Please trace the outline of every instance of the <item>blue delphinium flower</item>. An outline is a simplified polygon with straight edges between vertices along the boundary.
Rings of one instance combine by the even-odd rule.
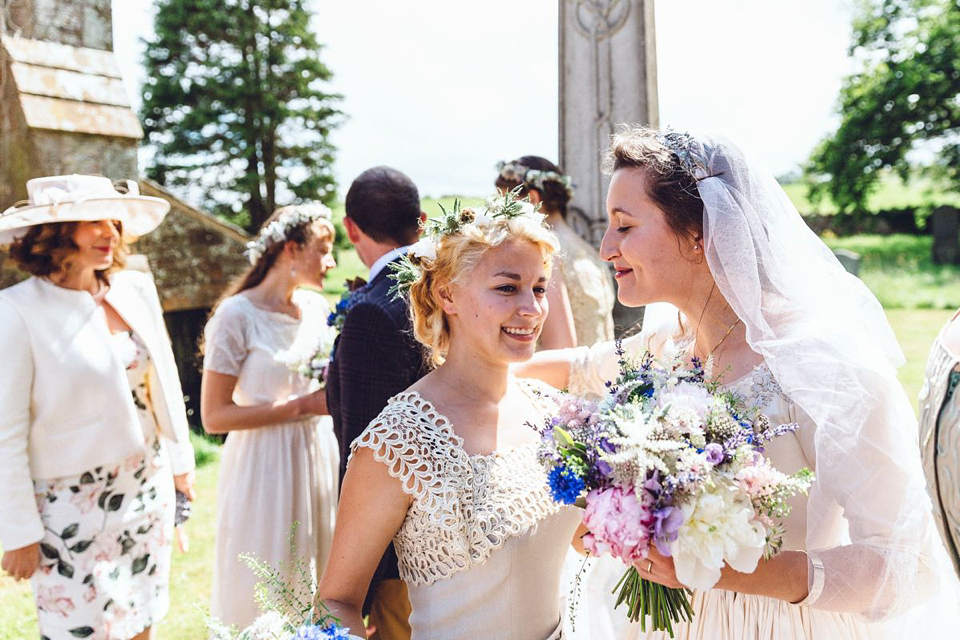
[[[554,500],[564,504],[573,504],[580,495],[585,487],[584,480],[577,474],[565,466],[555,466],[551,470],[548,476],[548,481]]]

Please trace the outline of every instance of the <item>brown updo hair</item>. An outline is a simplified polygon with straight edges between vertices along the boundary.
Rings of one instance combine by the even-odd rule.
[[[261,283],[276,262],[284,247],[288,242],[292,242],[301,247],[306,245],[315,238],[326,239],[333,243],[335,239],[335,228],[333,222],[326,218],[316,218],[311,222],[288,228],[284,240],[270,244],[255,263],[239,276],[222,296],[220,301],[226,298],[256,286]],[[297,209],[300,205],[291,205],[279,208],[261,225],[261,231],[281,215],[286,212]]]
[[[475,224],[466,224],[458,232],[441,236],[435,260],[418,260],[420,274],[409,290],[411,312],[415,338],[425,346],[427,364],[435,367],[443,363],[450,345],[450,330],[448,320],[441,307],[440,288],[461,282],[468,277],[487,251],[511,242],[529,242],[540,250],[549,274],[553,256],[559,249],[559,244],[554,232],[526,215],[513,218],[498,220],[492,225],[482,227]]]
[[[25,234],[14,240],[9,249],[9,255],[20,269],[35,276],[45,277],[70,268],[73,256],[79,249],[73,239],[74,234],[81,222],[76,221],[54,222],[30,226]],[[96,278],[102,283],[107,284],[109,274],[123,269],[126,265],[126,259],[129,254],[129,244],[122,231],[122,222],[112,221],[120,237],[120,241],[113,252],[113,262],[107,269],[95,271]]]
[[[547,212],[557,212],[566,220],[571,195],[566,186],[562,182],[555,180],[544,180],[541,187],[534,186],[525,179],[521,182],[500,173],[495,181],[495,187],[503,192],[508,192],[520,186],[517,198],[527,197],[530,190],[536,191],[540,196],[543,210]],[[557,173],[562,176],[564,172],[558,165],[540,156],[527,155],[511,161],[507,165],[520,165],[528,170],[533,170]]]
[[[621,125],[612,137],[611,144],[604,157],[602,167],[605,174],[610,175],[623,168],[636,168],[644,170],[647,180],[647,194],[666,215],[666,221],[678,238],[699,239],[703,237],[703,203],[694,177],[683,168],[677,155],[662,142],[658,130],[650,127],[637,125]]]

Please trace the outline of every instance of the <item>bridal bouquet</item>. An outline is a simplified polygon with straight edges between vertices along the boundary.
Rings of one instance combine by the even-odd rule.
[[[774,469],[762,451],[765,442],[797,428],[795,424],[773,426],[757,407],[748,406],[742,398],[707,381],[703,369],[695,359],[691,368],[680,359],[660,362],[647,353],[636,361],[627,361],[619,344],[620,376],[607,384],[607,394],[595,403],[568,394],[561,396],[559,413],[546,421],[540,453],[555,501],[585,506],[583,521],[589,532],[583,539],[586,550],[595,555],[609,553],[630,565],[614,592],[618,592],[616,607],[626,601],[630,620],[644,623],[650,615],[653,629],[673,632],[671,624],[692,618],[689,589],[671,589],[642,578],[632,564],[646,557],[652,545],[663,556],[673,557],[677,579],[688,588],[706,590],[717,584],[724,563],[741,572],[753,572],[761,558],[778,553],[784,533],[778,521],[790,513],[787,498],[807,491],[814,476],[805,468],[791,477]]]

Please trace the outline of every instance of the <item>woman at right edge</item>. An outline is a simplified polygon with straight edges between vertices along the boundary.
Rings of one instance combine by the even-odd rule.
[[[607,197],[608,224],[600,255],[614,265],[620,302],[631,307],[663,301],[677,306],[678,316],[623,341],[627,354],[678,354],[701,359],[724,387],[761,406],[773,423],[798,423],[799,429],[772,442],[766,450],[774,465],[787,474],[808,466],[817,476],[809,495],[792,499],[792,513],[784,520],[784,549],[748,575],[725,568],[718,584],[710,591],[693,593],[693,621],[673,627],[676,639],[866,639],[952,636],[960,626],[957,582],[934,524],[919,459],[915,416],[894,371],[904,358],[877,300],[860,281],[846,273],[827,247],[810,231],[772,176],[751,166],[738,149],[725,140],[641,127],[625,127],[615,135],[605,163],[612,177]],[[531,361],[514,366],[517,374],[536,377],[576,393],[602,393],[604,381],[616,378],[617,360],[613,342],[585,348],[540,352]],[[636,565],[642,577],[672,587],[679,587],[671,558],[652,552]],[[642,632],[635,623],[625,637],[667,638],[666,632]]]

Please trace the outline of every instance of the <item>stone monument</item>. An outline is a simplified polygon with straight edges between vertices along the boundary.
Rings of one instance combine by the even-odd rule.
[[[659,126],[654,11],[654,0],[559,0],[559,118],[560,164],[575,181],[576,192],[571,203],[569,221],[585,239],[598,247],[606,224],[605,197],[609,179],[600,173],[601,155],[617,125],[623,123]],[[618,304],[614,311],[615,323],[620,331],[642,318],[642,310],[625,308]]]

